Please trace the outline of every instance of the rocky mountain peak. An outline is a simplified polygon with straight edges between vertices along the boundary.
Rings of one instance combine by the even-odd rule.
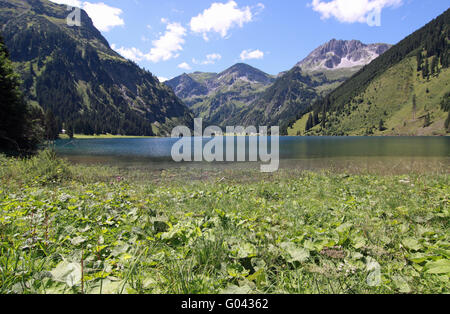
[[[207,87],[193,79],[192,77],[185,73],[171,80],[165,82],[165,84],[172,88],[177,96],[181,98],[186,98],[194,96],[207,95],[208,91]]]
[[[314,51],[303,60],[296,65],[304,70],[308,71],[331,70],[347,68],[361,67],[369,63],[388,50],[392,46],[387,44],[365,44],[358,40],[339,40],[333,39],[328,42],[314,50]]]

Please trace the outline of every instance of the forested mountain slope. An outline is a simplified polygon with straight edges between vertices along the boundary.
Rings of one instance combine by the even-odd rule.
[[[73,128],[77,133],[94,134],[108,133],[134,135],[149,135],[168,134],[173,126],[180,124],[192,125],[192,116],[189,110],[175,95],[170,88],[160,83],[155,76],[122,57],[111,49],[107,41],[93,25],[91,20],[85,12],[81,11],[81,26],[68,26],[66,20],[68,13],[66,5],[58,5],[46,0],[0,0],[0,29],[17,70],[21,73],[23,80],[23,90],[27,100],[46,111],[50,109],[65,128]]]

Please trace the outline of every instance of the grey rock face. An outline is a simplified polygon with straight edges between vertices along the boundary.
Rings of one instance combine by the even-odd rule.
[[[334,39],[330,41],[314,50],[310,55],[296,65],[306,71],[330,70],[357,67],[361,67],[369,63],[389,49],[392,45],[384,44],[372,44],[368,45],[356,40],[350,40],[350,41]]]

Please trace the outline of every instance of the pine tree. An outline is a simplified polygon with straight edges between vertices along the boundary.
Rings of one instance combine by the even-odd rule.
[[[313,126],[313,118],[312,114],[310,114],[307,121],[305,131],[309,131]]]
[[[431,75],[435,75],[433,74],[437,73],[438,67],[438,59],[437,57],[433,57],[432,59],[431,68]]]
[[[9,54],[1,36],[0,37],[0,151],[14,154],[21,153],[26,153],[35,150],[40,140],[41,132],[38,125],[34,123],[29,114],[29,109],[20,92],[20,83],[19,76],[14,72],[12,63],[9,59]]]
[[[422,50],[420,50],[417,54],[417,71],[421,71],[422,69],[423,59]]]
[[[413,97],[413,101],[412,99],[413,105],[413,121],[415,121],[416,117],[417,105],[416,96],[414,93]]]
[[[324,103],[322,111],[322,119],[321,123],[322,123],[321,125],[324,130],[324,127],[325,129],[327,116],[326,111],[326,107]]]
[[[448,112],[448,114],[447,118],[445,122],[445,128],[447,132],[450,132],[450,92],[449,92],[447,93],[446,93],[441,101],[441,109],[446,112]]]
[[[315,126],[319,124],[319,114],[318,112],[314,112],[313,119],[313,126]]]
[[[428,80],[430,71],[429,68],[429,63],[428,59],[426,59],[425,64],[425,65],[422,70],[422,77],[423,79],[427,78]]]
[[[66,132],[70,139],[73,139],[74,137],[74,131],[72,123],[71,125],[70,123],[67,127],[67,128]]]
[[[58,123],[53,113],[50,109],[48,109],[45,115],[45,125],[46,139],[50,141],[53,141],[57,139],[59,135],[59,128]]]
[[[448,116],[445,122],[445,128],[448,134],[450,131],[450,113],[449,111]]]
[[[384,121],[381,119],[379,123],[379,131],[381,131],[381,132],[386,130],[385,126],[384,125]]]

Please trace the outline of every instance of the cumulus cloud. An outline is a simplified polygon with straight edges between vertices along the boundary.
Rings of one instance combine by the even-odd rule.
[[[93,21],[95,27],[101,31],[107,32],[114,27],[126,25],[124,21],[120,16],[123,12],[121,9],[109,6],[103,3],[95,3],[83,2],[83,8],[87,13]]]
[[[169,80],[168,78],[162,77],[158,77],[158,80],[162,83]]]
[[[125,25],[124,20],[120,17],[124,11],[118,8],[112,7],[102,2],[96,3],[87,2],[83,2],[79,0],[49,0],[55,3],[69,5],[67,6],[78,7],[84,9],[92,20],[95,27],[101,31],[106,32],[117,26],[121,26]]]
[[[249,6],[239,8],[235,1],[232,0],[227,3],[214,3],[207,9],[197,16],[192,18],[190,22],[190,29],[195,33],[202,34],[205,41],[208,41],[209,39],[207,34],[211,32],[218,33],[223,38],[227,36],[230,29],[236,26],[241,27],[246,23],[251,22],[255,14]],[[258,3],[257,8],[259,11],[263,9],[264,5]]]
[[[165,33],[160,36],[157,40],[152,41],[153,46],[149,53],[143,53],[140,49],[133,47],[132,48],[118,47],[116,45],[112,45],[113,49],[124,57],[136,62],[144,60],[151,61],[155,63],[163,61],[167,61],[171,59],[176,58],[180,55],[178,52],[183,50],[183,45],[185,42],[184,38],[186,35],[186,29],[178,23],[170,23],[166,21],[167,24]]]
[[[354,23],[356,22],[365,23],[372,12],[381,12],[382,9],[388,7],[396,7],[402,5],[402,0],[334,0],[330,1],[314,0],[310,4],[314,11],[319,12],[322,19],[328,19],[332,17],[336,18],[339,21],[345,23]]]
[[[180,64],[179,63],[178,68],[186,70],[190,70],[192,69],[190,65],[188,63],[184,62]]]
[[[243,50],[240,56],[241,60],[246,61],[244,60],[259,59],[263,59],[264,55],[264,52],[261,51],[257,49],[255,50]]]
[[[137,48],[133,47],[129,48],[122,47],[118,47],[114,44],[112,44],[111,47],[114,50],[124,57],[133,61],[136,62],[142,61],[145,57],[145,55],[142,51]]]
[[[145,56],[148,60],[156,63],[162,61],[166,61],[179,56],[178,52],[183,50],[183,44],[185,43],[186,29],[178,23],[168,23],[166,29],[165,33],[158,39],[153,41],[153,48],[151,48],[150,53]]]
[[[194,64],[207,65],[215,64],[215,62],[221,60],[222,58],[222,56],[221,55],[217,53],[212,53],[214,54],[209,54],[207,55],[205,60],[201,61],[196,60],[195,58],[192,60]]]

